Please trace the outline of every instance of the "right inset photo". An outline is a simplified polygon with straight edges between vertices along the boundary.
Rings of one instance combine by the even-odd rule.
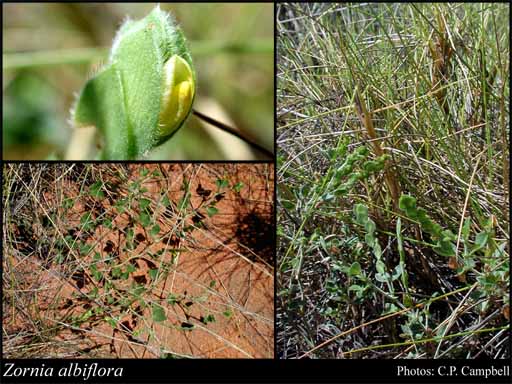
[[[276,105],[277,179],[276,356],[283,359],[510,359],[510,324],[509,119],[510,9],[505,3],[278,3],[276,7],[277,93]]]

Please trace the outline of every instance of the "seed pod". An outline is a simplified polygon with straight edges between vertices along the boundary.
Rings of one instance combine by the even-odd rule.
[[[79,96],[74,110],[73,121],[77,127],[88,126],[95,126],[102,140],[101,159],[114,160],[136,159],[147,155],[149,150],[169,139],[183,124],[190,113],[195,95],[195,86],[196,80],[191,57],[182,32],[170,15],[156,7],[148,16],[138,21],[127,20],[119,30],[114,41],[108,64],[86,83]]]

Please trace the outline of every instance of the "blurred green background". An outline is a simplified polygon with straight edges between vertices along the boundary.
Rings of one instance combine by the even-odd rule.
[[[126,17],[138,20],[148,14],[157,3],[72,3],[23,3],[17,4],[3,4],[3,158],[7,160],[22,159],[62,159],[73,133],[69,120],[75,97],[88,77],[105,61],[116,31]],[[274,137],[274,4],[232,4],[228,3],[186,4],[161,4],[161,8],[172,13],[183,30],[191,48],[198,77],[198,93],[194,108],[202,113],[235,127],[253,137],[260,144],[273,151]],[[150,153],[149,159],[173,159],[196,160],[225,159],[265,159],[264,155],[253,150],[241,141],[206,124],[192,116],[173,138]]]

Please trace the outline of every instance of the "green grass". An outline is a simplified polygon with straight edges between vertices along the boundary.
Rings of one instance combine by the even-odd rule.
[[[509,276],[509,152],[508,148],[509,128],[509,7],[504,4],[288,4],[277,6],[277,92],[278,196],[278,352],[281,357],[428,358],[509,358],[508,346]]]

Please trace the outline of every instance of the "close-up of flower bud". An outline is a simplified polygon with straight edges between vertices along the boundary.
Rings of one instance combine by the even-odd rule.
[[[3,4],[4,23],[3,28],[3,160],[16,160],[267,160],[274,159],[274,45],[272,4],[110,3],[77,3],[73,4],[45,3]]]
[[[195,77],[192,67],[192,60],[182,32],[168,13],[162,11],[157,6],[148,16],[139,21],[127,20],[120,29],[114,41],[108,64],[87,82],[79,96],[73,117],[76,127],[94,126],[104,138],[101,158],[112,160],[130,159],[144,156],[152,148],[170,138],[180,127],[190,113],[195,92]]]

